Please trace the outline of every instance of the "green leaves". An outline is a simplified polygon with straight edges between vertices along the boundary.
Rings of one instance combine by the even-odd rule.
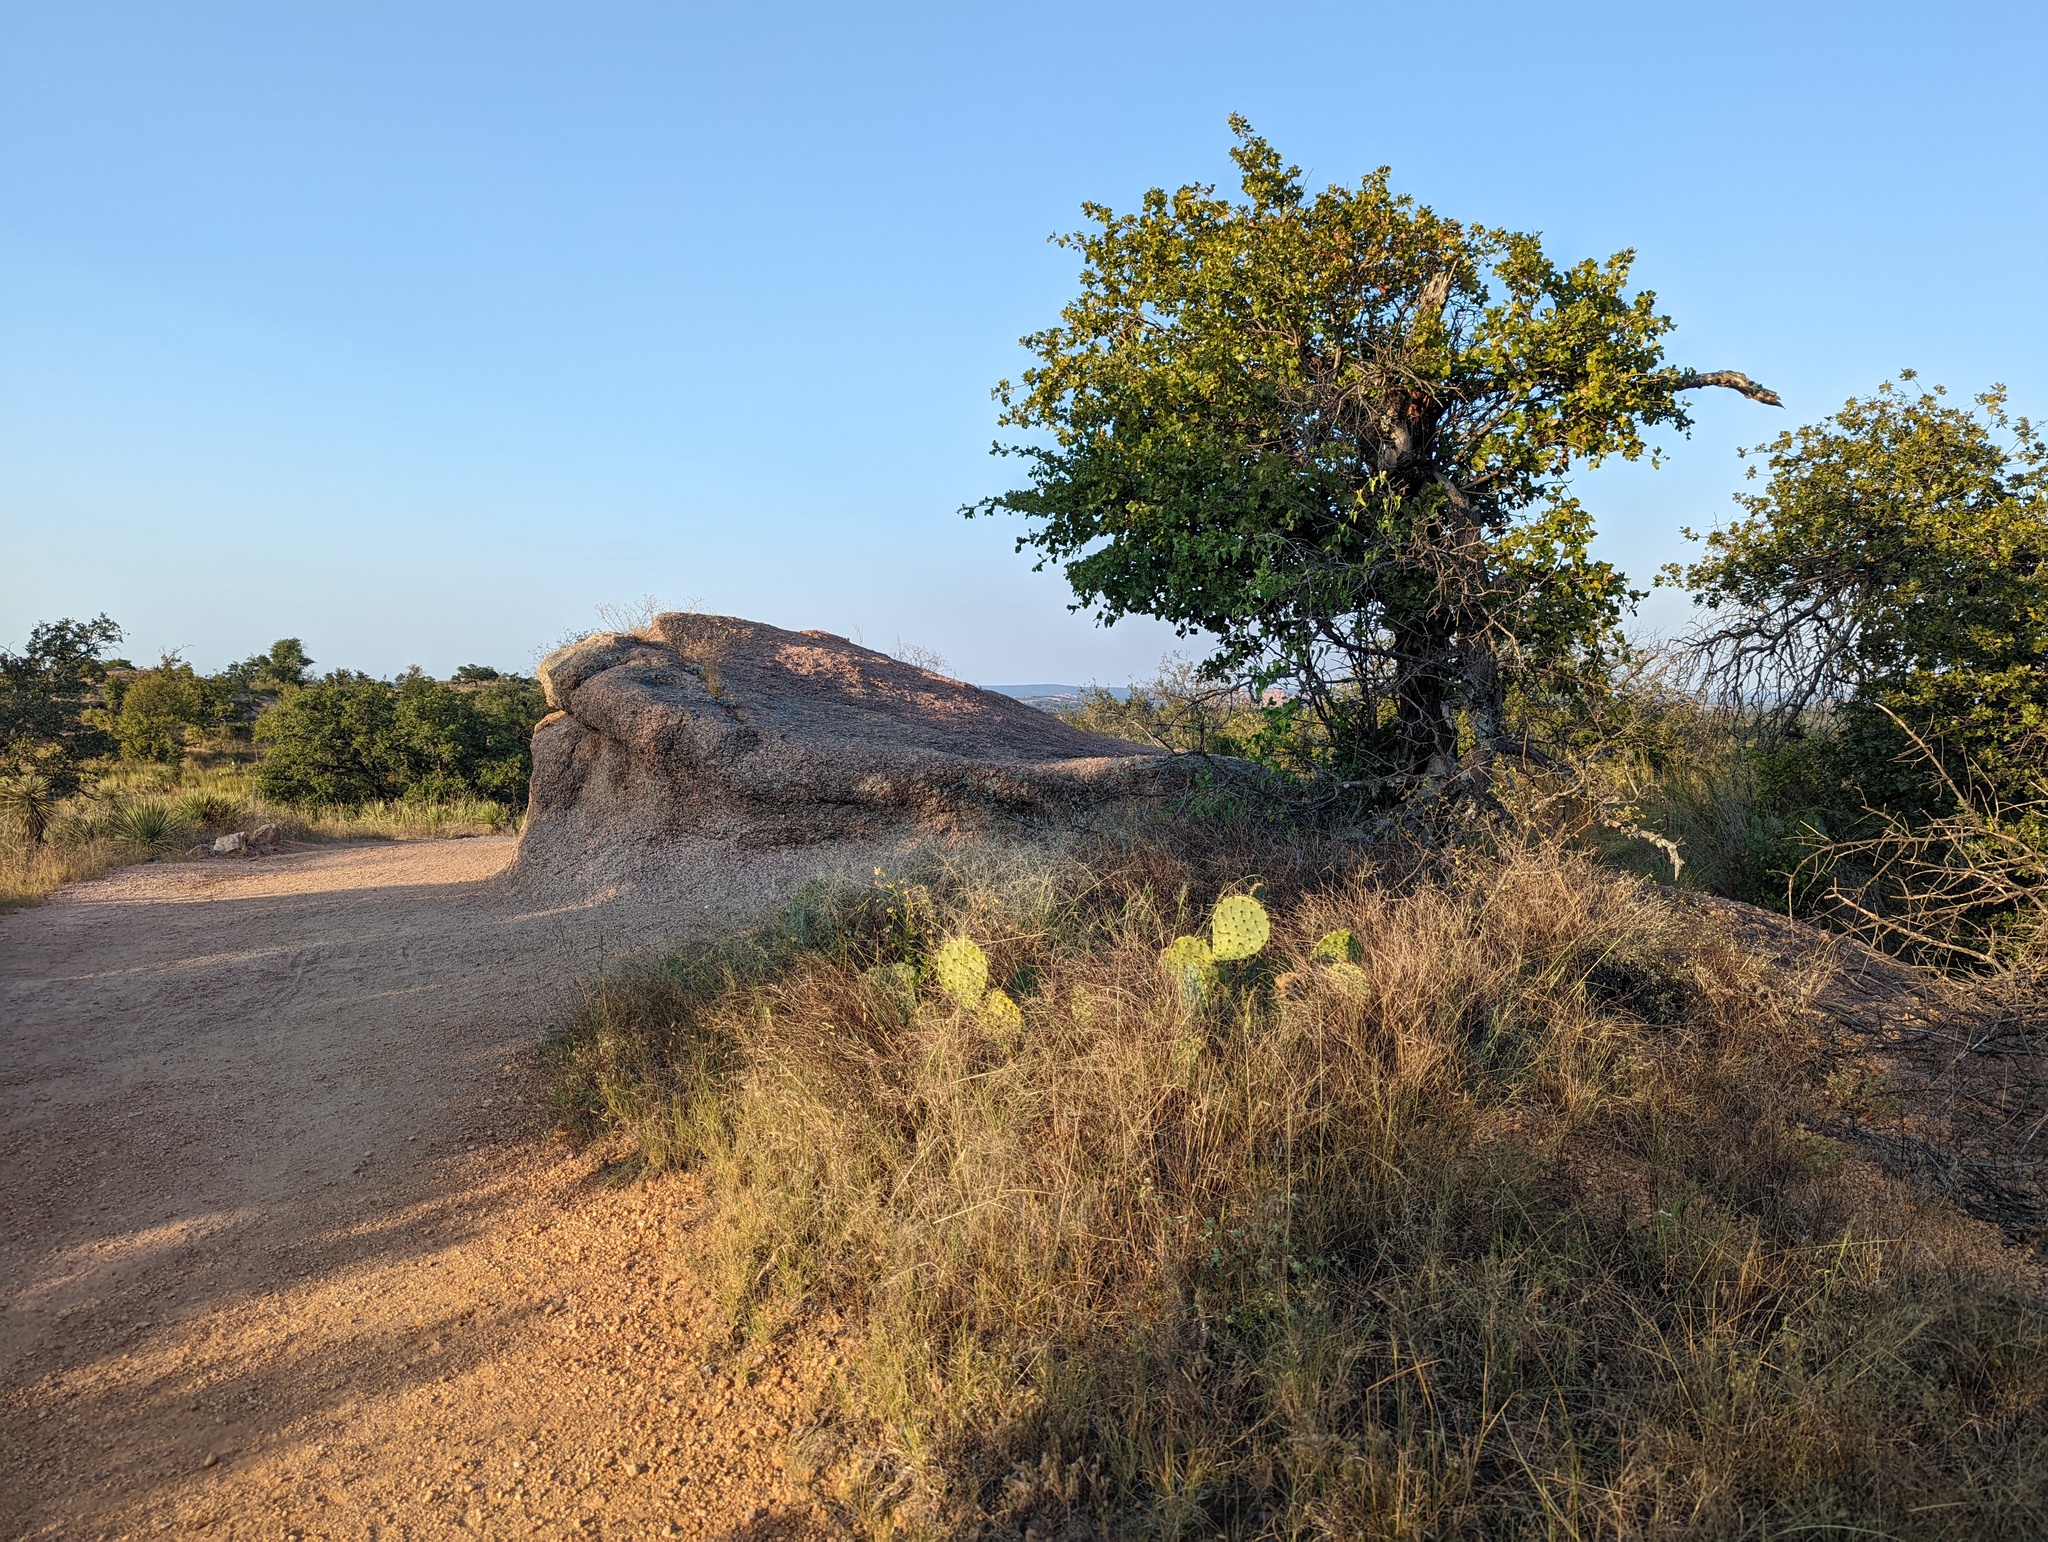
[[[530,736],[546,705],[535,682],[513,678],[473,685],[453,685],[413,672],[394,683],[337,670],[315,685],[286,687],[278,702],[257,720],[255,734],[270,747],[258,773],[260,791],[274,800],[352,806],[368,800],[405,797],[489,797],[515,805],[525,802],[531,765]]]
[[[232,707],[228,683],[218,677],[203,677],[175,655],[165,655],[157,666],[107,680],[105,689],[106,709],[96,715],[109,727],[125,759],[176,765],[184,753],[188,732],[202,734],[226,721]]]
[[[1918,761],[1884,709],[1895,711],[1933,744],[1970,760],[2004,799],[2037,799],[2044,792],[2041,736],[2048,731],[2048,447],[2028,420],[2008,418],[2001,392],[1986,393],[1970,408],[1950,405],[1940,389],[1909,391],[1888,383],[1830,417],[1762,445],[1764,488],[1738,497],[1744,517],[1706,536],[1700,562],[1665,572],[1715,616],[1699,645],[1724,689],[1770,708],[1781,724],[1798,725],[1809,708],[1824,708],[1840,775],[1871,799],[1895,807],[1942,800],[1930,767]]]
[[[1539,666],[1548,688],[1595,663],[1628,598],[1619,574],[1588,556],[1591,528],[1557,483],[1573,462],[1644,455],[1646,427],[1688,425],[1678,394],[1700,379],[1663,365],[1661,340],[1671,327],[1647,292],[1629,294],[1631,252],[1559,269],[1533,236],[1451,221],[1390,190],[1388,170],[1308,196],[1296,169],[1234,117],[1243,203],[1201,184],[1148,192],[1136,215],[1086,205],[1090,226],[1061,239],[1082,257],[1079,291],[1055,325],[1023,339],[1037,359],[1018,387],[999,387],[1003,425],[1045,436],[1007,449],[1030,463],[1031,483],[968,511],[1008,510],[1030,522],[1018,545],[1062,566],[1081,604],[1105,620],[1143,612],[1216,637],[1215,673],[1293,686],[1323,723],[1340,769],[1379,757],[1389,719],[1398,726],[1394,762],[1412,771],[1457,751],[1457,712],[1478,711],[1482,738],[1500,739],[1501,672]]]
[[[46,775],[57,759],[74,766],[76,761],[112,752],[113,739],[88,719],[107,669],[100,657],[122,638],[122,629],[103,614],[86,623],[68,619],[36,624],[22,652],[0,649],[0,766],[26,766],[32,763]]]

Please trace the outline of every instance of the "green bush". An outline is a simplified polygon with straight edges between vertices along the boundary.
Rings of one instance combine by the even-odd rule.
[[[182,759],[189,736],[215,729],[227,719],[231,704],[229,692],[220,677],[203,677],[174,654],[166,654],[155,668],[109,675],[103,687],[104,707],[88,715],[111,732],[125,760],[175,765]]]
[[[255,736],[269,748],[258,774],[258,791],[272,801],[354,807],[370,801],[486,799],[515,807],[524,804],[531,765],[529,743],[532,728],[546,710],[538,683],[518,676],[449,684],[413,670],[394,683],[339,670],[313,685],[286,687],[276,704],[258,719]]]
[[[1744,517],[1706,535],[1701,562],[1665,574],[1689,590],[1710,618],[1699,647],[1713,688],[1745,701],[1772,735],[1761,775],[1779,804],[1853,818],[1872,806],[1916,822],[1947,813],[1955,801],[1941,770],[2008,805],[2041,798],[2048,766],[2048,445],[2028,419],[2009,416],[2002,391],[1985,393],[1972,408],[1951,405],[1939,388],[1909,392],[1886,382],[1875,394],[1762,447],[1763,490],[1738,496]]]

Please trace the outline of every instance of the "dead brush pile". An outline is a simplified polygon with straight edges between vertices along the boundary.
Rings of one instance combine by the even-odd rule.
[[[2023,1264],[1975,1227],[1809,1135],[1823,1079],[1799,988],[1642,883],[1554,849],[1512,846],[1394,877],[1276,848],[1194,862],[1154,848],[1079,861],[1040,854],[941,853],[861,889],[810,891],[779,928],[597,991],[556,1041],[558,1114],[572,1130],[630,1136],[652,1164],[702,1164],[719,1208],[714,1266],[742,1331],[771,1335],[787,1315],[824,1301],[865,1327],[865,1349],[809,1455],[851,1519],[873,1535],[1115,1535],[1427,1538],[1853,1535],[2023,1538],[2048,1531],[2048,1319]],[[1262,877],[1275,928],[1267,949],[1192,994],[1158,968],[1163,946],[1200,927],[1216,894]],[[956,934],[974,937],[1024,1017],[1022,1034],[993,1034],[923,977],[932,950]],[[1351,970],[1310,957],[1331,930],[1352,933]]]

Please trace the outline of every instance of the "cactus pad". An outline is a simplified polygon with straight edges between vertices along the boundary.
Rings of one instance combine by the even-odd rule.
[[[887,1003],[902,1021],[908,1022],[916,1010],[918,990],[917,972],[913,965],[903,963],[878,966],[864,971],[861,978],[879,1000]]]
[[[1216,975],[1214,955],[1209,943],[1199,937],[1181,936],[1163,950],[1160,956],[1160,968],[1179,989],[1184,1001],[1191,1006],[1203,1000],[1214,986]]]
[[[981,1004],[980,1013],[983,1029],[993,1041],[1006,1047],[1013,1047],[1021,1041],[1024,1023],[1022,1011],[1016,1002],[1000,989],[989,989]]]
[[[1256,956],[1266,945],[1271,931],[1268,913],[1259,901],[1247,895],[1225,897],[1215,907],[1211,920],[1214,958],[1224,961],[1236,961]]]
[[[1324,972],[1326,978],[1343,996],[1361,1001],[1369,993],[1370,979],[1366,972],[1353,963],[1341,960],[1327,966]]]
[[[1359,956],[1360,950],[1353,933],[1348,930],[1333,930],[1323,935],[1314,945],[1310,954],[1311,961],[1318,964],[1355,963]]]
[[[931,957],[932,973],[940,987],[960,1005],[970,1009],[979,1005],[987,988],[988,962],[984,951],[969,937],[954,937],[943,944]]]

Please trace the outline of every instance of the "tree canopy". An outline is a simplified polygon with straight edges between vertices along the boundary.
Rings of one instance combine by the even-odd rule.
[[[120,627],[103,614],[86,623],[68,619],[36,624],[22,652],[0,649],[0,764],[0,769],[59,760],[66,762],[112,752],[113,741],[85,715],[95,705],[106,670],[101,656],[123,636]]]
[[[1989,781],[2000,798],[2040,798],[2048,762],[2048,445],[2028,419],[2009,416],[2003,391],[1985,393],[1970,408],[1951,403],[1940,389],[1913,388],[1911,373],[1831,416],[1759,447],[1763,488],[1737,496],[1744,516],[1704,536],[1700,561],[1667,570],[1709,613],[1699,644],[1712,682],[1781,733],[1827,732],[1840,774],[1863,796],[1897,808],[1940,796],[1906,731]]]
[[[286,688],[277,703],[257,720],[255,734],[269,749],[257,773],[259,789],[278,801],[349,806],[376,799],[486,797],[517,806],[524,803],[531,766],[530,731],[547,709],[536,681],[511,675],[463,685],[439,682],[415,670],[393,683],[339,670],[315,683]]]
[[[1045,436],[997,448],[1029,461],[1031,485],[987,499],[967,512],[1011,511],[1030,523],[1017,545],[1063,567],[1078,600],[1105,621],[1143,613],[1216,638],[1215,675],[1286,687],[1317,727],[1333,770],[1397,787],[1482,770],[1510,742],[1509,691],[1569,690],[1595,672],[1629,597],[1623,576],[1588,553],[1593,524],[1564,481],[1571,467],[1653,454],[1646,431],[1689,426],[1682,393],[1721,385],[1775,406],[1777,398],[1736,372],[1700,373],[1665,363],[1661,341],[1671,328],[1648,291],[1629,292],[1631,252],[1559,267],[1534,235],[1459,223],[1390,190],[1388,169],[1315,193],[1242,118],[1232,118],[1243,202],[1201,184],[1148,192],[1135,215],[1085,204],[1089,227],[1056,239],[1082,256],[1080,291],[1056,325],[1024,338],[1037,363],[997,391],[1003,425]]]
[[[232,688],[227,678],[203,676],[175,653],[168,653],[152,668],[109,675],[101,688],[105,705],[87,717],[108,730],[128,760],[176,765],[186,751],[188,733],[204,734],[226,723],[233,709]]]
[[[240,689],[249,692],[274,695],[289,687],[306,683],[313,660],[306,654],[301,638],[289,637],[276,640],[267,652],[256,654],[228,668],[223,674]]]

